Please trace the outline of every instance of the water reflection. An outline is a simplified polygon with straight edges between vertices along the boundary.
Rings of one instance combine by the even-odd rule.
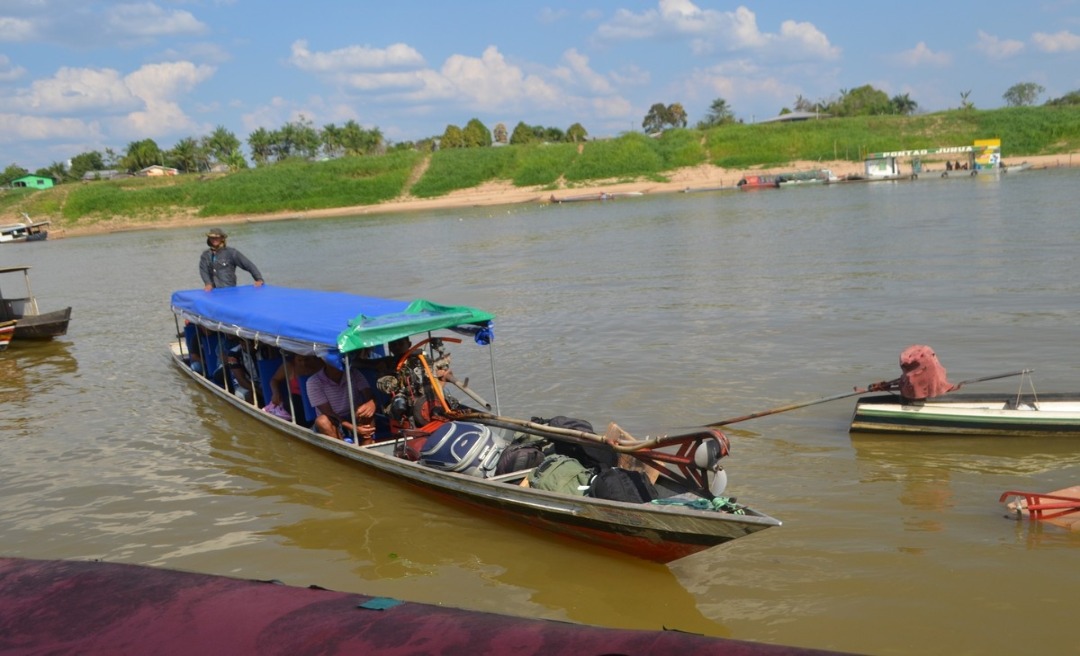
[[[631,628],[666,627],[718,636],[730,635],[722,624],[707,619],[696,609],[696,601],[665,567],[602,549],[593,549],[527,525],[477,514],[474,509],[445,504],[378,472],[369,472],[319,449],[279,434],[237,411],[221,407],[206,392],[196,390],[207,402],[193,405],[208,438],[209,454],[229,481],[227,495],[247,497],[245,515],[229,517],[235,525],[257,525],[257,537],[290,552],[308,554],[306,583],[311,583],[311,572],[341,570],[320,584],[340,590],[348,589],[436,603],[451,603],[491,611]],[[170,561],[216,550],[244,550],[250,543],[249,534],[234,530],[227,541],[215,532],[208,543],[193,543],[161,556]],[[225,494],[217,477],[204,490],[207,495]],[[290,566],[281,566],[275,577],[287,579]],[[554,578],[564,582],[555,588],[549,584]]]
[[[886,436],[871,434],[851,433],[850,438],[861,469],[865,472],[865,480],[873,480],[913,470],[934,471],[946,476],[950,473],[1033,475],[1080,465],[1080,453],[1074,437],[1064,436],[1031,437],[903,436]]]

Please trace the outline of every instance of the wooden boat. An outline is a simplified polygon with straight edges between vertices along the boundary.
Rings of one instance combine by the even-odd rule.
[[[620,198],[641,197],[643,192],[632,192],[603,192],[577,195],[557,197],[554,194],[549,197],[549,203],[567,203],[574,202],[614,200]]]
[[[721,496],[727,477],[718,460],[727,454],[727,437],[714,430],[637,441],[612,423],[603,436],[584,430],[562,428],[499,415],[496,390],[495,411],[467,384],[455,383],[473,406],[454,400],[437,371],[449,371],[448,345],[462,340],[436,332],[448,330],[471,336],[480,347],[491,343],[493,315],[473,308],[440,306],[423,300],[408,302],[338,293],[268,286],[258,287],[219,288],[208,294],[201,289],[175,292],[170,299],[180,337],[171,347],[174,364],[217,398],[284,433],[446,499],[654,561],[666,563],[778,524],[778,520]],[[533,466],[494,476],[485,467],[443,467],[420,458],[427,439],[448,425],[487,426],[492,438],[476,458],[489,464],[516,434],[536,436],[554,448],[598,449],[651,467],[660,499],[651,503],[635,503],[553,492],[521,485],[535,472]],[[362,371],[377,391],[376,442],[363,446],[328,437],[262,410],[270,391],[266,383],[279,364],[258,345],[293,354],[312,355]],[[255,352],[255,399],[243,400],[224,376],[206,377],[205,372],[216,372],[223,350],[221,335]],[[421,339],[383,375],[372,373],[375,361],[369,359],[403,338]],[[291,405],[289,415],[297,418],[303,410]]]
[[[1080,394],[999,394],[951,393],[922,401],[908,401],[895,394],[878,395],[860,398],[856,405],[850,427],[851,432],[868,433],[944,434],[992,436],[1068,434],[1080,434]]]
[[[29,266],[12,266],[10,267],[0,267],[0,275],[14,273],[22,273],[25,287],[25,296],[16,297],[5,295],[0,286],[0,321],[17,319],[18,323],[15,329],[14,336],[19,339],[48,339],[66,334],[71,314],[71,307],[45,313],[41,313],[31,288],[29,276]]]
[[[501,654],[550,656],[590,654],[773,656],[829,653],[824,651],[705,636],[674,629],[616,629],[553,620],[533,619],[321,588],[288,586],[276,581],[249,580],[136,565],[93,561],[34,560],[0,557],[0,651],[12,654],[78,654],[82,656],[128,654],[375,654],[382,656],[426,654],[454,655]]]
[[[835,183],[841,180],[828,169],[816,169],[814,170],[793,172],[781,174],[777,176],[778,186],[781,188]]]
[[[47,239],[48,233],[47,229],[51,222],[49,221],[34,222],[30,221],[28,216],[24,213],[27,222],[14,223],[0,226],[0,243],[17,243],[39,241],[43,241]]]
[[[998,168],[997,170],[1002,173],[1015,173],[1027,170],[1031,168],[1031,163],[1024,161],[1019,164],[1011,165],[1005,165]]]
[[[779,180],[777,176],[769,175],[752,175],[741,178],[735,185],[742,190],[751,190],[762,189],[779,188]]]
[[[0,322],[0,351],[3,351],[7,349],[14,336],[17,320],[9,320]]]

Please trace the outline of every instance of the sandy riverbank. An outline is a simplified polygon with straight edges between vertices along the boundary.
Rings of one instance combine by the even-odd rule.
[[[647,194],[683,192],[688,189],[706,189],[732,187],[744,176],[823,168],[831,170],[836,176],[859,175],[863,173],[863,163],[844,161],[817,162],[801,161],[778,167],[744,170],[729,170],[706,164],[677,170],[669,174],[666,182],[645,181],[612,183],[598,182],[587,186],[553,190],[538,187],[518,188],[507,182],[494,182],[431,199],[404,197],[380,204],[305,211],[290,211],[268,214],[205,218],[190,216],[175,216],[151,223],[117,220],[51,231],[58,237],[69,237],[139,229],[154,229],[204,225],[224,225],[249,222],[352,216],[402,211],[420,211],[443,208],[504,205],[550,202],[552,196],[582,196],[605,193],[616,194],[629,192]],[[1023,161],[1031,163],[1033,169],[1080,166],[1080,153],[1074,154],[1024,157],[1006,161],[1013,164]],[[931,162],[927,164],[930,172],[942,168],[940,164]]]

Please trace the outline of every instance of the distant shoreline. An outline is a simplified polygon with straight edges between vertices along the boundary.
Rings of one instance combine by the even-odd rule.
[[[464,207],[493,206],[551,202],[551,197],[639,193],[643,195],[734,187],[738,180],[746,175],[772,174],[800,170],[829,169],[837,176],[864,174],[862,162],[844,161],[818,162],[800,161],[781,166],[734,171],[707,164],[680,169],[669,173],[667,182],[642,181],[613,183],[595,182],[586,186],[553,190],[545,187],[520,188],[507,181],[492,182],[431,199],[404,197],[378,204],[302,211],[287,211],[257,215],[202,217],[186,215],[170,217],[150,223],[128,220],[116,220],[52,230],[50,237],[73,237],[131,231],[293,220],[366,215]],[[1080,153],[1010,158],[1007,163],[1029,162],[1033,170],[1080,166]],[[929,173],[936,172],[935,163],[930,163]]]

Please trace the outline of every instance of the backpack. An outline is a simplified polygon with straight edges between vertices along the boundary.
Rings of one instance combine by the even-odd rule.
[[[659,497],[655,487],[646,474],[640,471],[612,467],[603,469],[593,480],[587,495],[598,498],[633,503],[647,503]]]
[[[544,449],[545,441],[526,435],[522,435],[514,439],[503,451],[496,466],[495,472],[496,476],[509,473],[531,469],[539,465],[547,455]]]
[[[553,439],[555,452],[579,460],[587,466],[594,468],[603,466],[614,467],[617,463],[617,453],[606,445],[596,444],[584,444]],[[549,419],[535,417],[531,420],[536,423],[546,424],[553,427],[595,433],[592,424],[586,420],[562,416],[556,416]]]
[[[529,473],[527,479],[530,487],[538,489],[578,496],[584,496],[589,487],[590,482],[593,476],[593,471],[588,469],[575,459],[559,454],[554,454],[546,457],[533,471]]]

